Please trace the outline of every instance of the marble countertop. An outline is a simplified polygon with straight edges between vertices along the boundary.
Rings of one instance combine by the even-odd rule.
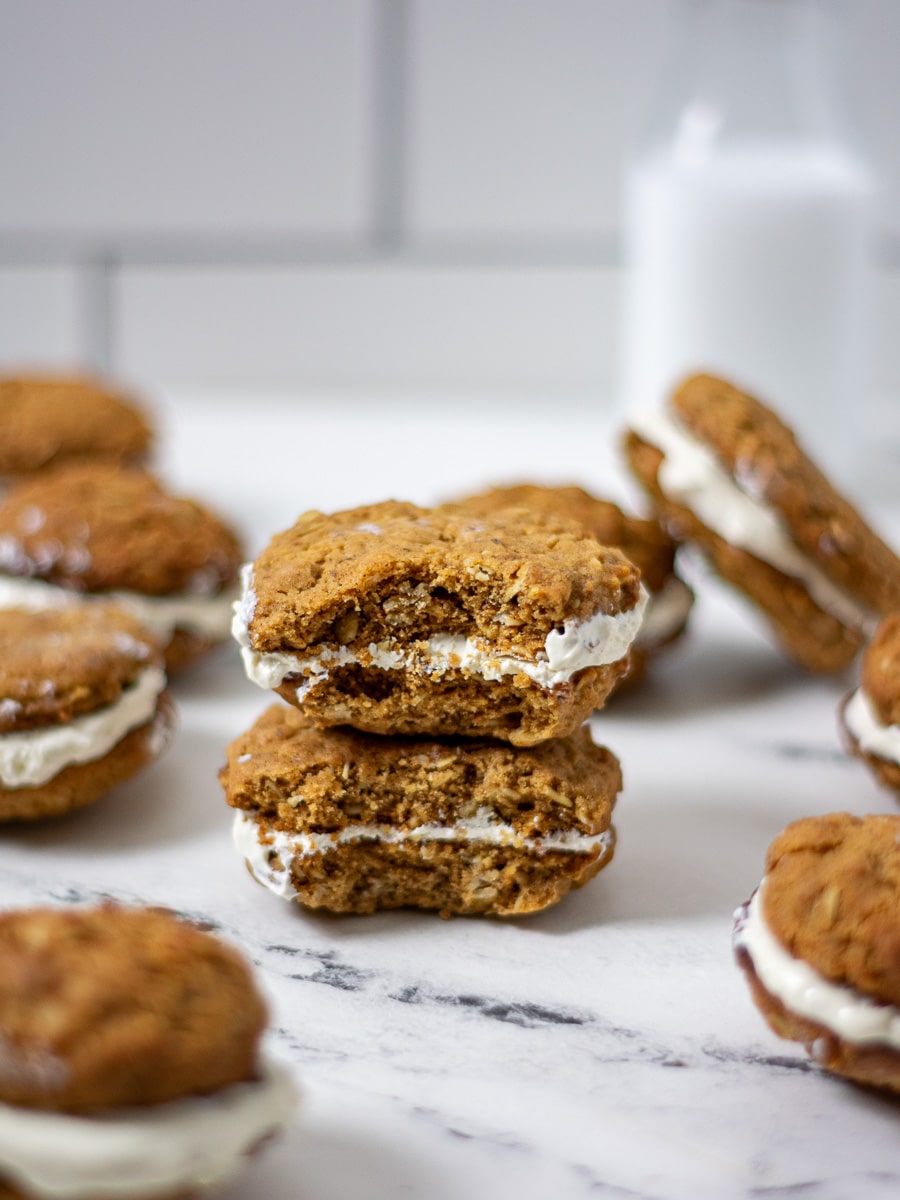
[[[620,838],[614,862],[589,885],[541,915],[505,922],[398,912],[362,918],[312,916],[256,886],[230,844],[230,816],[216,778],[226,745],[272,701],[244,678],[236,650],[226,646],[175,684],[180,729],[168,756],[100,803],[57,823],[4,831],[0,840],[0,905],[95,902],[105,897],[167,905],[213,926],[252,957],[272,1006],[271,1049],[294,1067],[303,1098],[296,1124],[219,1194],[225,1200],[470,1199],[784,1197],[823,1200],[900,1195],[900,1103],[823,1075],[797,1046],[775,1038],[753,1006],[729,948],[732,912],[758,882],[767,845],[789,820],[825,811],[897,812],[896,802],[841,752],[835,709],[854,678],[812,679],[778,656],[742,605],[712,581],[702,580],[689,635],[660,662],[647,684],[592,718],[594,735],[621,759],[626,783],[614,818]],[[203,499],[239,524],[252,554],[305,508],[331,509],[394,496],[428,504],[495,481],[579,481],[601,495],[628,496],[607,427],[587,408],[514,410],[487,401],[459,408],[325,397],[224,399],[183,393],[160,399],[161,472],[173,489]],[[879,528],[900,542],[900,513],[884,512]]]

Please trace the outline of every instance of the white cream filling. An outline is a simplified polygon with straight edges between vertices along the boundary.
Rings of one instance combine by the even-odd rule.
[[[97,760],[107,753],[132,730],[150,721],[156,709],[158,698],[166,686],[166,675],[160,667],[146,667],[137,677],[133,685],[124,690],[116,702],[103,708],[74,718],[66,723],[24,731],[0,734],[0,781],[7,788],[39,786],[58,774],[69,765]]]
[[[484,639],[439,633],[406,647],[387,642],[369,644],[364,664],[387,670],[410,668],[438,676],[457,668],[494,681],[506,676],[523,673],[547,690],[567,682],[578,671],[619,661],[624,657],[640,628],[648,597],[642,586],[637,604],[632,609],[611,615],[601,612],[584,621],[568,619],[561,630],[551,630],[536,658],[491,652]],[[325,648],[315,655],[301,657],[282,652],[260,653],[252,648],[249,629],[256,603],[251,564],[242,571],[243,593],[234,606],[232,633],[239,645],[248,678],[262,688],[275,689],[289,674],[305,677],[296,694],[300,700],[329,673],[329,667],[360,663],[360,658],[346,647]]]
[[[765,884],[761,884],[745,909],[738,910],[739,919],[734,938],[735,945],[743,947],[751,958],[755,972],[764,988],[794,1014],[816,1022],[846,1041],[856,1044],[880,1043],[900,1051],[900,1009],[890,1005],[880,1005],[849,987],[828,981],[807,963],[795,957],[778,941],[765,922],[761,907],[761,895]]]
[[[850,699],[844,709],[844,720],[849,731],[857,741],[861,749],[869,754],[900,765],[900,725],[883,725],[870,698],[860,687]]]
[[[166,639],[178,628],[212,640],[223,640],[228,637],[237,587],[215,595],[189,595],[149,596],[127,591],[89,594],[71,591],[38,580],[1,576],[0,581],[0,608],[16,607],[36,611],[95,601],[113,602],[129,612],[160,637]]]
[[[38,1200],[98,1200],[110,1196],[154,1197],[216,1184],[229,1178],[239,1169],[246,1154],[263,1138],[285,1126],[296,1105],[296,1091],[287,1070],[268,1062],[259,1081],[236,1084],[212,1095],[186,1098],[158,1105],[92,1115],[64,1114],[0,1104],[0,1174]]]
[[[687,619],[694,601],[693,593],[684,581],[673,575],[667,579],[662,589],[656,592],[650,593],[643,620],[635,642],[636,647],[645,647],[664,641],[679,630]]]
[[[254,814],[237,811],[233,826],[233,838],[235,846],[247,862],[258,881],[283,898],[290,899],[296,896],[291,877],[291,865],[294,860],[310,857],[349,843],[370,842],[398,845],[403,843],[448,842],[480,843],[528,850],[538,854],[554,851],[578,854],[608,851],[613,837],[611,828],[597,834],[582,834],[575,831],[560,831],[537,837],[525,836],[508,823],[497,821],[489,808],[481,808],[468,820],[447,824],[429,823],[407,830],[385,825],[355,824],[333,833],[287,833],[275,831],[260,840],[261,824]]]
[[[733,477],[704,444],[683,430],[668,413],[642,413],[632,423],[635,432],[665,455],[659,469],[659,484],[668,497],[690,509],[702,523],[730,544],[742,549],[803,584],[816,604],[845,625],[869,633],[875,627],[876,617],[831,580],[794,542],[778,512],[750,493],[752,478]]]

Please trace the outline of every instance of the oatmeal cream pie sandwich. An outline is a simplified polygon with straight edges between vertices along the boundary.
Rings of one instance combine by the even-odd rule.
[[[631,665],[625,681],[632,683],[640,679],[655,654],[678,639],[685,630],[694,599],[693,592],[677,573],[675,563],[677,544],[657,521],[630,515],[614,502],[596,497],[578,485],[556,485],[520,484],[493,488],[455,502],[467,511],[489,513],[520,507],[533,512],[556,515],[577,521],[601,544],[616,547],[639,568],[648,597],[641,625],[631,649]]]
[[[11,489],[0,503],[0,607],[44,608],[86,600],[112,599],[155,631],[164,644],[167,669],[171,672],[185,666],[228,637],[239,567],[243,557],[237,536],[222,520],[194,500],[172,496],[152,474],[143,470],[103,465],[63,466]]]
[[[769,408],[725,381],[704,374],[687,379],[674,393],[664,409],[635,418],[625,444],[632,471],[651,496],[663,524],[678,539],[692,543],[722,578],[738,589],[761,609],[782,649],[800,665],[817,672],[835,672],[849,665],[881,617],[900,609],[900,560],[803,452],[791,430]]]
[[[348,727],[319,729],[293,707],[279,704],[268,709],[248,732],[232,742],[220,777],[229,805],[235,808],[234,840],[255,879],[277,894],[311,908],[359,914],[406,906],[437,910],[444,917],[461,914],[523,915],[545,908],[594,876],[613,856],[615,836],[610,816],[622,782],[618,762],[607,749],[594,745],[586,725],[568,737],[517,750],[499,741],[393,737],[360,733]]]
[[[249,1156],[292,1118],[296,1094],[287,1072],[259,1051],[268,1013],[246,961],[222,941],[160,909],[107,906],[99,908],[18,910],[0,914],[0,1197],[12,1200],[176,1200],[225,1182],[244,1167]]]
[[[646,598],[637,569],[619,551],[601,546],[578,525],[559,518],[517,511],[489,516],[389,501],[331,515],[308,511],[292,528],[276,536],[244,574],[244,592],[233,625],[249,678],[299,707],[318,725],[348,724],[374,733],[491,736],[523,746],[572,733],[605,698],[627,668],[629,648],[639,629]]]
[[[797,821],[788,827],[769,847],[764,878],[749,902],[737,910],[733,945],[756,1004],[777,1035],[803,1043],[813,1058],[827,1070],[858,1082],[900,1092],[900,815],[856,816],[841,812]]]
[[[102,381],[87,376],[24,374],[0,377],[0,479],[14,480],[61,464],[81,461],[138,464],[144,461],[152,448],[154,435],[146,415],[132,397]]]
[[[848,748],[865,762],[882,784],[900,795],[900,612],[883,619],[862,656],[859,687],[841,704],[839,719]]]
[[[175,723],[175,709],[166,687],[162,653],[152,634],[121,609],[100,604],[83,609],[65,608],[36,612],[14,609],[0,610],[0,821],[37,819],[61,814],[94,802],[157,758],[168,745]]]

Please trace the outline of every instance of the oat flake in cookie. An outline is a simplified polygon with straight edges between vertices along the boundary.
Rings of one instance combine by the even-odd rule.
[[[15,609],[0,610],[0,821],[29,820],[58,815],[94,802],[157,758],[168,745],[174,726],[174,706],[167,690],[161,650],[151,633],[123,611],[109,604],[33,612]]]
[[[0,1196],[40,1200],[174,1200],[226,1181],[245,1166],[249,1156],[293,1117],[295,1091],[285,1071],[259,1053],[268,1014],[246,961],[221,941],[160,909],[107,907],[69,910],[31,909],[0,914]]]
[[[517,512],[490,517],[390,501],[331,515],[309,512],[276,538],[245,571],[243,600],[237,607],[233,629],[251,680],[274,690],[320,725],[347,724],[374,733],[493,736],[523,747],[573,732],[604,699],[627,667],[629,648],[638,631],[646,598],[637,569],[618,551],[601,546],[578,525],[558,518]]]
[[[188,664],[228,637],[242,553],[236,535],[225,523],[198,502],[170,495],[156,477],[143,470],[112,466],[80,465],[60,468],[12,488],[0,504],[0,607],[43,608],[97,598],[113,599],[156,632],[165,645],[166,665],[170,672]]]
[[[21,375],[0,377],[0,478],[24,477],[60,464],[83,461],[137,464],[147,457],[153,442],[153,433],[146,416],[131,397],[99,380],[81,376]]]
[[[756,1003],[771,1028],[781,1037],[802,1042],[815,1060],[831,1072],[865,1084],[900,1092],[900,816],[853,816],[841,813],[797,821],[788,827],[769,847],[764,878],[751,899],[735,913],[734,948]]]
[[[510,508],[521,508],[533,512],[556,515],[579,522],[599,543],[617,548],[639,568],[648,599],[641,625],[632,647],[630,668],[623,682],[630,685],[640,680],[657,652],[676,641],[684,632],[693,603],[693,593],[675,570],[676,541],[655,521],[630,515],[612,501],[598,498],[577,485],[555,486],[520,484],[495,488],[457,501],[458,506],[467,511],[491,514]]]
[[[663,523],[677,539],[694,544],[722,578],[738,589],[762,611],[782,649],[799,664],[815,672],[835,672],[849,665],[882,617],[900,609],[900,560],[803,452],[791,430],[768,407],[721,379],[697,375],[678,387],[665,409],[635,419],[625,445],[631,468],[651,497]]]
[[[311,908],[362,914],[404,906],[436,910],[442,915],[523,915],[545,908],[594,876],[613,856],[615,836],[610,817],[622,782],[618,762],[608,750],[593,743],[586,725],[568,737],[520,749],[495,741],[391,737],[361,733],[348,728],[318,729],[295,709],[280,703],[266,711],[249,731],[232,743],[220,778],[229,804],[235,808],[234,840],[256,880],[278,894]]]

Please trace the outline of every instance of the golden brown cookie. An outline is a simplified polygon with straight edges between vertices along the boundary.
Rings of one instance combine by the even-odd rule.
[[[393,737],[363,734],[347,727],[319,730],[294,708],[279,704],[268,709],[247,733],[232,742],[220,778],[229,804],[238,810],[234,825],[235,842],[256,879],[280,895],[310,907],[350,914],[407,906],[438,910],[442,916],[465,914],[523,915],[546,907],[595,875],[612,857],[615,837],[610,818],[622,778],[617,760],[607,749],[594,745],[586,726],[570,737],[519,750],[499,742]]]
[[[632,469],[657,506],[661,521],[677,539],[694,543],[722,578],[739,589],[762,610],[782,648],[801,665],[818,673],[840,670],[852,660],[881,616],[900,609],[900,560],[803,452],[790,429],[770,409],[722,379],[696,375],[677,388],[665,411],[636,419],[626,439],[626,453]]]
[[[229,1177],[253,1148],[283,1125],[291,1111],[294,1094],[284,1072],[260,1059],[260,1042],[267,1010],[244,960],[224,943],[162,909],[107,907],[71,910],[33,909],[0,914],[0,1177],[12,1194],[36,1198],[55,1195],[62,1182],[74,1196],[181,1196]]]
[[[166,748],[174,725],[174,707],[167,692],[161,649],[153,635],[125,612],[109,603],[32,612],[18,609],[0,609],[0,821],[33,819],[60,814],[93,802],[151,762]]]
[[[900,1091],[900,816],[856,816],[840,813],[801,820],[789,826],[769,847],[764,878],[752,899],[737,911],[733,945],[756,1002],[772,1029],[782,1037],[803,1042],[813,1058],[828,1070],[866,1084]]]
[[[0,504],[0,605],[46,606],[84,598],[113,597],[165,640],[167,665],[172,672],[227,638],[242,552],[236,534],[219,518],[195,501],[170,495],[156,478],[145,470],[103,465],[63,466],[10,490]]]
[[[551,486],[521,484],[494,488],[485,492],[463,498],[455,503],[467,511],[493,514],[508,508],[519,508],[548,515],[553,514],[576,521],[601,544],[616,547],[639,568],[648,598],[641,627],[632,647],[630,670],[622,683],[633,683],[642,677],[649,662],[659,649],[672,643],[684,632],[693,602],[693,593],[678,575],[675,566],[676,543],[656,521],[629,515],[613,502],[595,497],[578,485]]]
[[[299,706],[319,725],[348,724],[375,733],[493,736],[523,746],[571,733],[604,698],[627,667],[629,647],[639,627],[645,598],[637,569],[617,551],[601,546],[574,523],[519,511],[483,517],[448,508],[427,509],[392,501],[335,514],[305,513],[292,528],[276,536],[245,573],[244,594],[234,625],[249,678]]]
[[[841,705],[839,721],[849,750],[867,763],[879,781],[900,794],[900,614],[892,614],[880,623],[872,640],[866,648],[861,661],[860,685]]]
[[[94,378],[78,376],[23,375],[0,377],[0,476],[26,476],[59,464],[81,461],[137,464],[145,459],[152,446],[153,433],[146,416],[131,397]]]

